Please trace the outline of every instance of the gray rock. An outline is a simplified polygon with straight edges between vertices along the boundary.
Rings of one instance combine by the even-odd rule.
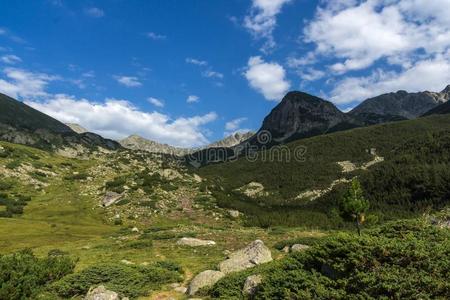
[[[103,199],[102,204],[104,207],[108,207],[120,200],[123,196],[123,194],[119,194],[115,192],[109,191],[107,191]]]
[[[200,273],[194,277],[189,286],[187,292],[189,296],[192,296],[196,294],[201,288],[213,286],[215,283],[225,276],[225,274],[219,271],[208,270]]]
[[[239,271],[253,267],[260,264],[266,263],[272,261],[271,251],[267,248],[261,240],[256,240],[243,249],[237,251],[230,254],[228,259],[224,261],[219,264],[219,270],[226,274],[232,272]]]
[[[85,300],[120,300],[120,299],[117,293],[106,289],[103,285],[101,285],[95,288],[91,288],[88,292],[85,298]]]
[[[310,248],[310,246],[301,244],[293,244],[291,248],[291,252],[298,252],[303,251],[309,248]]]
[[[184,237],[177,241],[178,246],[179,245],[190,246],[192,247],[205,246],[212,246],[216,244],[214,241],[208,240],[204,240],[193,238]]]
[[[261,284],[262,280],[262,276],[260,275],[251,275],[246,278],[243,289],[242,291],[244,295],[253,295],[257,289],[257,287]]]
[[[240,212],[236,210],[229,210],[228,212],[230,216],[234,218],[238,218],[240,216]]]

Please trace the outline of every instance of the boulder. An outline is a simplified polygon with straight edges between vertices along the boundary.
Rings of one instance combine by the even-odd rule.
[[[178,293],[185,294],[187,292],[187,288],[183,286],[178,287],[174,288],[174,291]]]
[[[262,276],[260,275],[251,275],[246,278],[243,289],[242,291],[244,295],[253,295],[255,292],[259,284],[261,284],[262,280]]]
[[[216,244],[214,241],[210,240],[204,240],[193,238],[184,237],[177,241],[178,246],[179,245],[182,245],[194,247],[201,246],[211,246]]]
[[[229,210],[228,212],[230,216],[234,218],[238,218],[240,216],[240,212],[236,210]]]
[[[271,251],[267,248],[261,240],[256,240],[243,249],[237,251],[230,254],[228,259],[224,261],[219,264],[219,270],[226,274],[232,272],[239,271],[253,267],[260,264],[266,263],[272,261]]]
[[[215,283],[225,276],[225,274],[219,271],[207,270],[200,273],[194,277],[189,286],[187,292],[189,296],[192,296],[196,294],[201,288],[213,286]]]
[[[301,244],[293,244],[291,248],[291,252],[298,252],[303,251],[309,248],[310,248],[310,246]]]
[[[85,300],[120,300],[119,295],[115,292],[108,290],[102,285],[99,286],[95,288],[91,288],[88,292],[85,298]]]
[[[119,194],[115,192],[109,191],[105,193],[105,195],[102,202],[102,206],[104,207],[108,207],[120,200],[123,196],[123,194]]]

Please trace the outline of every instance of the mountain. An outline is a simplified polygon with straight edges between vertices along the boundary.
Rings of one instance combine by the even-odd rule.
[[[85,133],[79,134],[74,131],[68,126],[49,116],[29,106],[6,95],[0,93],[0,140],[8,141],[14,143],[28,145],[45,149],[54,149],[66,146],[74,146],[81,145],[88,148],[96,147],[100,147],[111,150],[122,148],[117,142],[106,139],[94,133]]]
[[[272,139],[270,144],[284,143],[298,139],[327,133],[352,128],[360,125],[338,109],[333,103],[303,92],[294,91],[288,93],[282,100],[270,113],[264,120],[262,126],[254,138],[250,139],[250,143],[261,144],[262,141],[258,141],[258,137],[264,133],[269,132]]]
[[[409,93],[405,91],[400,91],[393,93],[389,93],[365,100],[359,105],[347,114],[350,116],[361,119],[372,118],[380,116],[380,120],[400,118],[409,119],[413,119],[423,115],[427,112],[443,103],[447,102],[450,98],[450,84],[441,93],[425,91],[426,92]]]
[[[162,144],[151,140],[146,139],[138,135],[131,135],[126,138],[119,141],[120,144],[125,148],[133,150],[141,150],[156,153],[161,153],[174,155],[179,156],[185,155],[191,152],[193,150],[186,148],[180,148],[171,146],[166,144]]]
[[[224,147],[232,147],[246,140],[255,134],[252,132],[246,132],[242,133],[235,133],[220,140],[203,147],[197,148],[184,148],[174,147],[167,144],[158,143],[158,142],[146,139],[138,135],[132,135],[118,142],[125,148],[135,150],[142,150],[155,153],[161,153],[174,155],[178,156],[182,156],[204,149]]]
[[[228,147],[232,147],[237,145],[247,140],[252,137],[255,133],[251,131],[247,131],[249,132],[237,132],[228,136],[221,140],[210,144],[204,148],[211,148]]]
[[[84,128],[80,125],[75,123],[65,123],[65,125],[66,125],[71,129],[77,133],[80,134],[87,132],[88,132],[88,130]]]
[[[336,226],[339,218],[333,220],[333,210],[338,210],[338,201],[342,196],[340,187],[354,176],[358,176],[364,186],[371,204],[371,210],[384,219],[419,211],[431,207],[438,208],[449,204],[448,192],[450,188],[450,121],[450,115],[436,115],[428,117],[364,127],[301,139],[285,144],[282,152],[278,148],[262,149],[249,156],[241,156],[228,162],[208,164],[197,169],[196,173],[212,185],[221,186],[216,190],[210,189],[220,206],[241,211],[247,216],[247,223],[252,226],[273,226],[280,225],[297,226],[319,224],[332,227]]]

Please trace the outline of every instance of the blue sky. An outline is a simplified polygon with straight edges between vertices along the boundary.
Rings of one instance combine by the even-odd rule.
[[[320,1],[294,0],[160,0],[138,1],[129,0],[91,1],[42,0],[38,1],[0,1],[0,91],[23,101],[65,122],[74,122],[105,136],[118,139],[134,133],[158,141],[184,147],[205,144],[239,130],[258,129],[263,119],[288,90],[300,90],[315,94],[333,102],[342,110],[348,110],[366,98],[386,92],[402,89],[410,91],[441,91],[450,81],[450,9],[450,0],[370,0],[366,1],[350,0]]]

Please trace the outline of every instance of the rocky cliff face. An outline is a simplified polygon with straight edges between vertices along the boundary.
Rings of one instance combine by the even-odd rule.
[[[353,117],[359,117],[368,115],[389,116],[395,116],[407,119],[413,119],[421,116],[432,109],[446,102],[450,99],[450,85],[441,92],[427,92],[409,93],[405,91],[400,91],[393,93],[384,94],[373,98],[367,99],[351,111],[349,115]]]
[[[289,92],[264,120],[261,128],[259,132],[269,131],[275,143],[285,142],[304,137],[322,134],[329,132],[335,131],[339,128],[348,128],[355,127],[352,120],[342,112],[333,104],[320,98],[301,92]]]

